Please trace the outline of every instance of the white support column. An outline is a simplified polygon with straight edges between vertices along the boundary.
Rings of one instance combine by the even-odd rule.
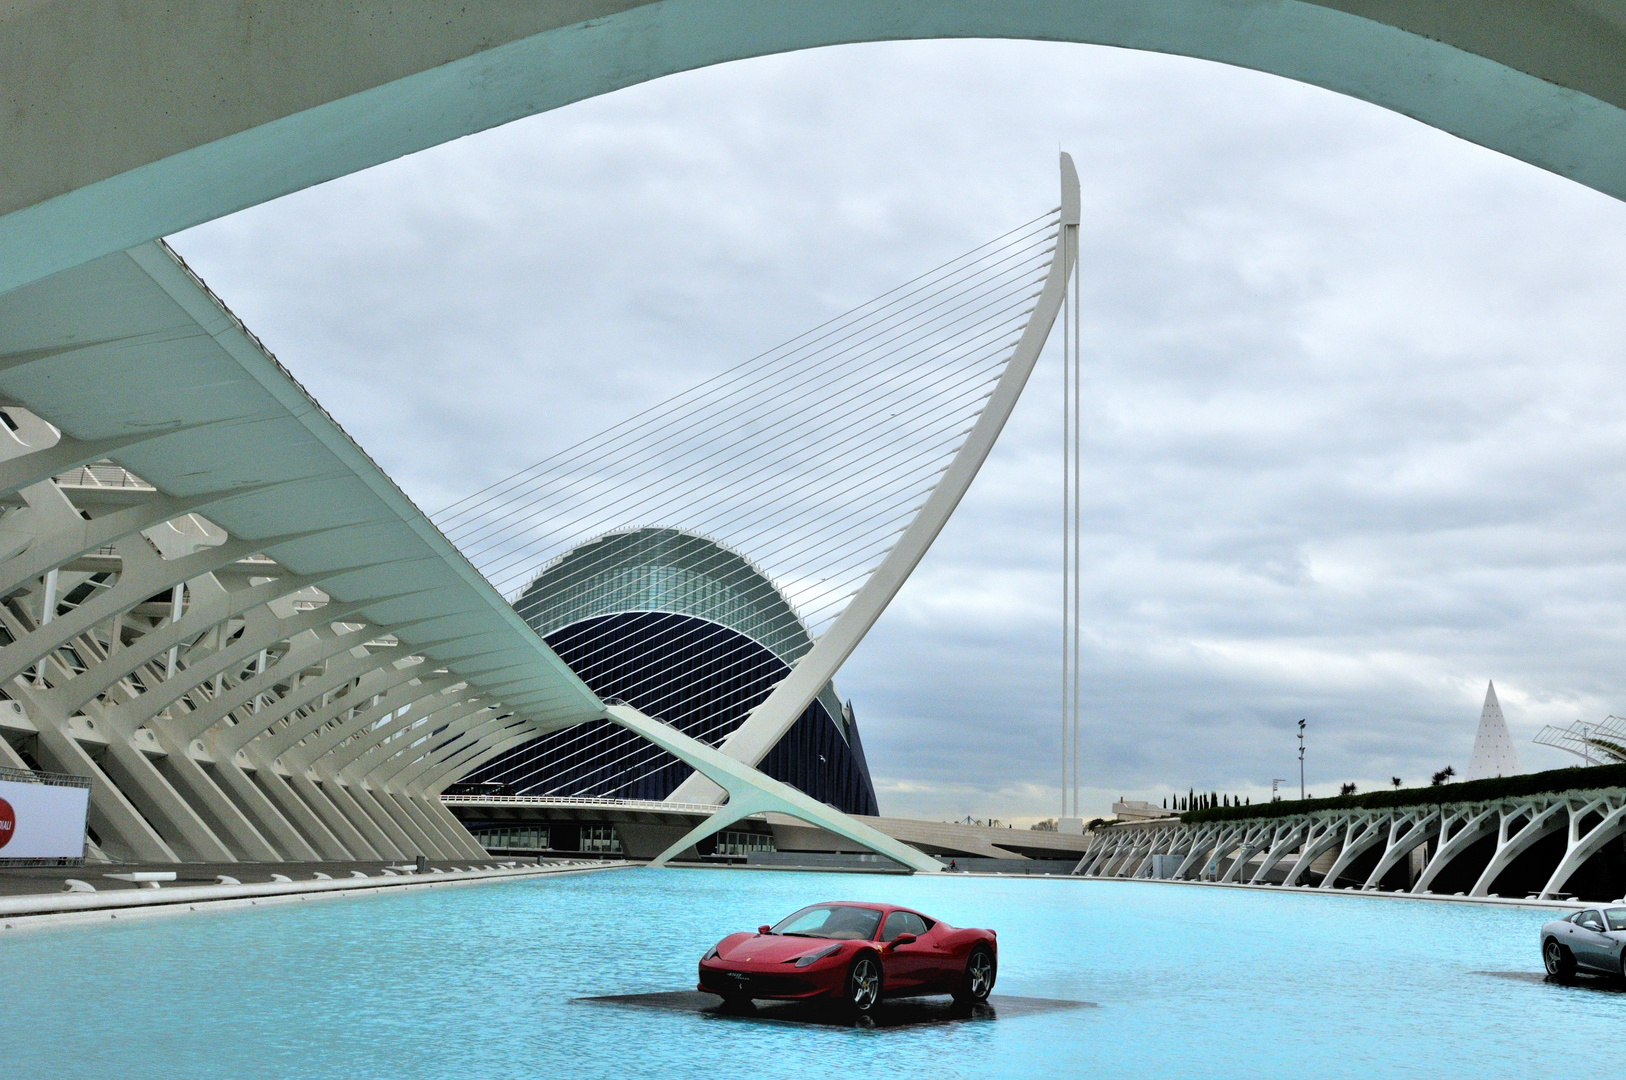
[[[1285,856],[1304,844],[1307,836],[1309,823],[1307,819],[1297,819],[1281,826],[1278,831],[1260,867],[1248,881],[1252,884],[1268,884],[1268,875]]]
[[[1443,813],[1440,831],[1440,843],[1411,891],[1420,895],[1429,893],[1435,879],[1454,860],[1475,843],[1497,829],[1499,813],[1496,805],[1491,807],[1448,810]],[[1460,820],[1463,826],[1453,832],[1452,827]]]
[[[1295,862],[1293,869],[1289,871],[1283,882],[1283,887],[1296,887],[1310,870],[1312,863],[1323,855],[1339,847],[1347,835],[1350,824],[1347,818],[1341,815],[1318,820],[1312,819],[1304,845]]]
[[[1616,796],[1601,796],[1577,806],[1570,806],[1568,837],[1566,852],[1540,893],[1541,899],[1555,899],[1562,888],[1585,861],[1593,856],[1608,842],[1626,830],[1626,800]],[[1584,833],[1580,830],[1583,822],[1595,813],[1601,819]]]
[[[441,801],[438,794],[415,795],[408,793],[406,797],[421,799],[420,806],[433,817],[443,823],[449,836],[469,857],[482,858],[488,854],[467,829]]]
[[[1487,896],[1497,877],[1521,854],[1541,838],[1565,826],[1569,807],[1569,798],[1557,798],[1543,808],[1539,799],[1525,799],[1500,807],[1497,850],[1467,895],[1476,897]]]
[[[234,805],[239,805],[264,834],[278,845],[286,858],[298,861],[321,861],[325,856],[306,836],[275,801],[240,768],[235,760],[214,757],[213,772],[223,790],[227,791]]]
[[[1220,880],[1229,883],[1239,881],[1247,863],[1261,850],[1268,849],[1270,838],[1274,831],[1274,823],[1263,823],[1246,831],[1235,859]]]
[[[1359,856],[1386,837],[1389,818],[1387,814],[1362,813],[1349,824],[1344,846],[1318,888],[1331,890],[1336,887],[1336,882],[1346,868]]]
[[[376,801],[390,810],[393,816],[405,825],[410,825],[414,835],[419,835],[426,846],[423,853],[433,858],[453,858],[459,853],[446,837],[440,824],[430,819],[412,799],[406,795],[381,789],[374,789],[369,792]]]
[[[1203,857],[1219,839],[1219,830],[1217,826],[1202,826],[1192,841],[1190,850],[1175,871],[1174,878],[1180,880],[1186,880],[1191,871],[1201,866]]]
[[[293,789],[291,782],[266,763],[255,766],[256,777],[252,779],[241,773],[245,782],[258,785],[281,812],[294,822],[325,859],[338,861],[377,858],[377,854],[329,804],[321,803],[315,809]]]
[[[1389,826],[1387,845],[1383,854],[1363,885],[1363,890],[1377,890],[1384,876],[1401,860],[1409,856],[1413,849],[1438,834],[1440,822],[1440,811],[1436,808],[1426,808],[1397,816]]]
[[[363,785],[342,785],[331,775],[323,777],[323,791],[342,791],[361,812],[369,817],[378,829],[382,830],[391,845],[400,851],[403,858],[410,858],[420,853],[427,854],[425,839],[415,835],[415,829],[406,821],[396,819],[368,788]]]
[[[156,862],[180,862],[179,856],[71,735],[42,716],[34,716],[31,708],[31,716],[37,731],[37,742],[42,763],[54,771],[89,776],[92,782],[88,819],[89,826],[103,837],[102,847],[141,861]],[[18,687],[12,691],[20,694],[22,688]]]

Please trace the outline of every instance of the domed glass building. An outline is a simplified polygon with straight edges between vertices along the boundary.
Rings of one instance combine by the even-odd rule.
[[[611,533],[584,543],[549,563],[515,602],[516,610],[603,700],[625,702],[714,746],[732,732],[814,644],[803,621],[763,571],[738,553],[706,537],[667,527]],[[618,725],[600,721],[557,731],[507,752],[465,778],[453,791],[655,799],[665,798],[691,773],[691,768]],[[833,685],[827,683],[797,722],[759,765],[763,772],[847,813],[874,815],[878,810],[851,703],[842,704]]]

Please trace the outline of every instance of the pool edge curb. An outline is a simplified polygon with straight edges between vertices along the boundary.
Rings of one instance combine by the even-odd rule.
[[[579,865],[524,867],[380,878],[270,882],[242,885],[210,885],[151,890],[126,890],[97,894],[80,893],[25,896],[0,901],[0,932],[10,933],[91,925],[104,925],[119,920],[214,912],[311,900],[348,898],[509,881],[575,875],[621,869],[629,865],[620,861]],[[16,900],[32,901],[46,910],[17,910]]]

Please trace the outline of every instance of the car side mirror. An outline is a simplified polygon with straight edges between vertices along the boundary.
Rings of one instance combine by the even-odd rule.
[[[889,943],[891,948],[895,948],[917,941],[916,935],[905,932],[898,935]]]
[[[756,932],[760,935],[769,935],[771,932],[771,927],[765,924],[759,926]]]

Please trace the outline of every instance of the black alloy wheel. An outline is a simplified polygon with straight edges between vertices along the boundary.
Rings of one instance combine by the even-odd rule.
[[[862,1016],[872,1014],[881,1001],[882,973],[878,960],[872,953],[861,953],[853,962],[847,977],[845,1004],[855,1013]]]
[[[984,945],[974,947],[968,958],[966,969],[961,986],[954,996],[960,1002],[970,1004],[986,1002],[992,991],[997,975],[996,963],[992,952]]]
[[[1548,938],[1543,945],[1543,956],[1544,966],[1548,976],[1560,980],[1568,980],[1574,973],[1576,965],[1572,954],[1554,938]]]

